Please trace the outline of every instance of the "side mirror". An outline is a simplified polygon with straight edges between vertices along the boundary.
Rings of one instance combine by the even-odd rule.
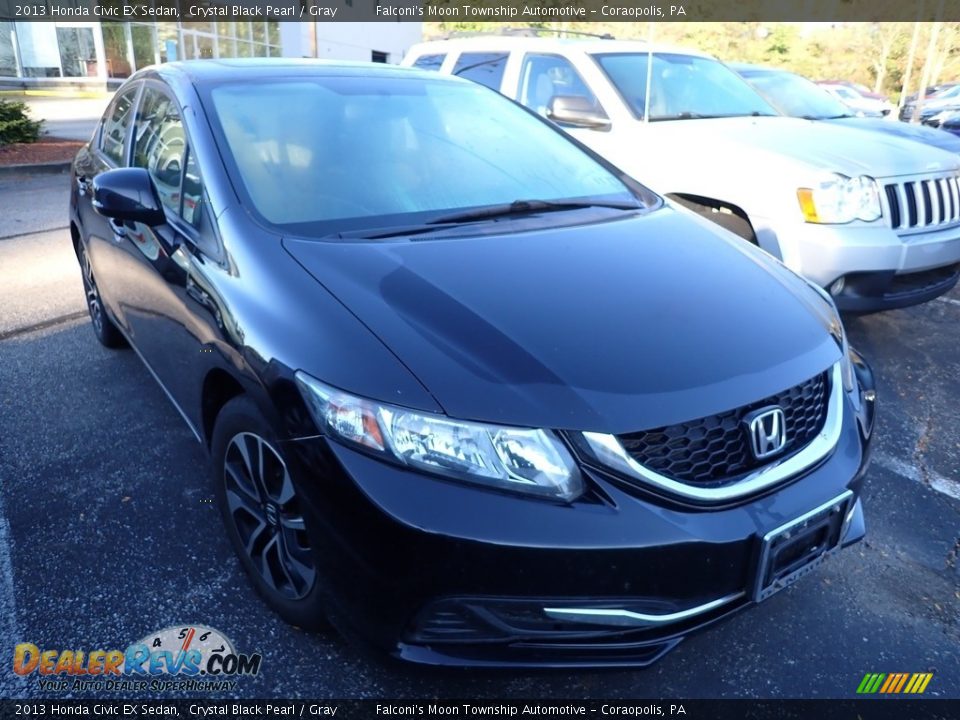
[[[163,225],[166,220],[155,186],[147,171],[142,168],[118,168],[101,173],[94,178],[92,184],[92,206],[98,214],[121,221],[139,222],[149,226]]]
[[[566,96],[559,95],[551,98],[547,111],[547,117],[556,122],[572,126],[600,130],[610,130],[611,123],[605,112],[594,102],[583,96],[576,95]]]

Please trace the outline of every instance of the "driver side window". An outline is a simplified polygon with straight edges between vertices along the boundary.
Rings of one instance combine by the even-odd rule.
[[[178,107],[172,99],[155,88],[146,88],[138,111],[134,139],[133,166],[146,169],[152,178],[161,201],[166,208],[176,214],[180,214],[182,181],[185,158],[186,138]]]
[[[546,118],[550,102],[556,96],[577,96],[585,98],[590,105],[602,110],[595,96],[570,62],[564,57],[552,55],[527,54],[522,65],[520,80],[520,103]]]

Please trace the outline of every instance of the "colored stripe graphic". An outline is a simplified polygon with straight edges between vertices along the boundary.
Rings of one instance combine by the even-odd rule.
[[[872,694],[876,693],[885,694],[922,694],[926,689],[932,678],[933,673],[866,673],[855,691],[859,694]]]
[[[902,673],[900,680],[897,685],[893,692],[900,693],[907,680],[908,676],[906,673]]]

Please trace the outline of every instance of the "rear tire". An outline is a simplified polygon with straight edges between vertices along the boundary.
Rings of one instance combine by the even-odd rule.
[[[102,345],[109,348],[120,348],[127,344],[125,338],[109,317],[103,304],[89,258],[82,244],[78,244],[78,258],[80,262],[86,304],[95,336]]]
[[[299,499],[297,484],[293,478],[272,429],[253,402],[242,395],[229,400],[217,416],[212,439],[212,462],[214,487],[227,534],[248,577],[266,603],[288,623],[309,630],[325,629],[328,625],[321,579],[313,554],[307,527],[312,522]]]

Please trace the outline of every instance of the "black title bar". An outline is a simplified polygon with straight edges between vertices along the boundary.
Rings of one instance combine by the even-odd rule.
[[[892,697],[885,699],[857,700],[694,700],[436,700],[302,700],[129,700],[115,699],[85,700],[0,700],[0,718],[53,718],[90,717],[124,719],[193,718],[342,718],[353,720],[360,718],[521,718],[600,718],[619,719],[668,718],[688,720],[807,720],[812,717],[821,720],[945,720],[960,717],[960,700],[911,700]]]
[[[955,0],[928,0],[924,2],[895,0],[694,0],[417,0],[0,0],[0,19],[29,22],[94,20],[107,21],[166,21],[199,22],[215,20],[253,20],[342,22],[346,21],[417,22],[503,22],[518,26],[548,22],[751,21],[960,21],[960,3]]]

